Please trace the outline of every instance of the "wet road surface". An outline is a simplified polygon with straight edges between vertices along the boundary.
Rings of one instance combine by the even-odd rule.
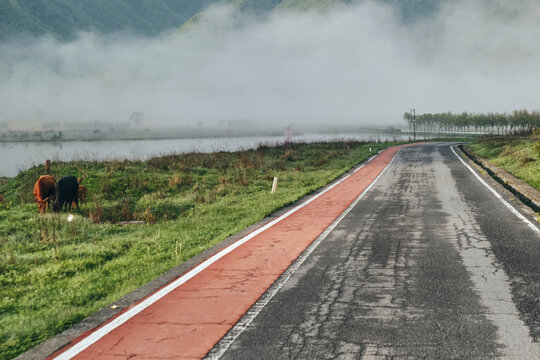
[[[229,359],[423,359],[540,359],[540,346],[532,339],[538,330],[536,306],[538,299],[522,282],[535,283],[540,275],[536,259],[540,253],[540,236],[516,217],[491,194],[458,159],[447,144],[428,144],[403,149],[380,179],[361,201],[357,203],[296,270],[245,329],[236,330],[239,335],[230,343],[219,343],[209,355]]]

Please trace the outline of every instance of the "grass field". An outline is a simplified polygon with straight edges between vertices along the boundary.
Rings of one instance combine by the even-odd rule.
[[[74,221],[68,222],[66,213],[39,215],[32,194],[33,184],[44,171],[43,166],[35,167],[0,185],[0,192],[5,199],[0,208],[0,359],[10,359],[67,328],[186,260],[275,211],[326,184],[390,143],[367,144],[352,141],[347,142],[261,146],[257,149],[233,153],[191,154],[165,156],[144,161],[53,163],[51,173],[57,180],[64,175],[86,176],[83,183],[88,189],[88,204],[74,211]],[[142,219],[146,225],[120,226],[117,222]],[[270,194],[273,176],[279,177],[277,195]]]
[[[540,190],[540,142],[539,135],[534,135],[530,137],[500,136],[487,138],[478,140],[467,145],[478,155],[486,159],[505,170],[539,190]]]

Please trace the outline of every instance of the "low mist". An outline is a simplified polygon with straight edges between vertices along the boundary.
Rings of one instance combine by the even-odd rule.
[[[219,123],[257,124],[262,128],[299,128],[316,125],[337,127],[366,126],[377,127],[403,125],[402,114],[412,108],[418,112],[504,112],[522,108],[538,110],[538,82],[540,78],[540,5],[535,1],[524,2],[518,11],[485,8],[476,1],[461,1],[445,7],[430,18],[409,23],[403,22],[391,7],[369,2],[337,7],[325,12],[279,12],[264,20],[247,17],[226,6],[212,7],[199,22],[182,31],[167,32],[156,38],[138,38],[128,34],[102,35],[82,32],[73,42],[60,42],[50,37],[26,39],[18,38],[0,44],[0,123],[33,124],[48,122],[127,122],[136,112],[145,127],[186,126],[212,126]]]

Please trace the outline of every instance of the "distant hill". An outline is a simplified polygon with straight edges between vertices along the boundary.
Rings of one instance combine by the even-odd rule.
[[[0,0],[0,40],[15,34],[25,33],[35,35],[50,34],[61,39],[70,39],[79,31],[96,31],[101,32],[126,31],[151,36],[168,29],[179,28],[188,21],[196,21],[208,6],[217,3],[231,3],[245,12],[267,15],[277,11],[289,10],[302,11],[314,9],[323,10],[340,3],[347,4],[363,0],[167,0]],[[454,2],[458,0],[373,0],[394,6],[403,21],[408,22],[433,14],[444,3]],[[508,0],[506,6],[519,6],[520,0]],[[498,6],[505,2],[497,1]]]
[[[217,0],[0,0],[0,38],[21,33],[28,33],[34,35],[50,34],[61,39],[69,39],[78,31],[97,31],[101,32],[120,31],[128,31],[148,35],[153,35],[170,28],[178,27]]]

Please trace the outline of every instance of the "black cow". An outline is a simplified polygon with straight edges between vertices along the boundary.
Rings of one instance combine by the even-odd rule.
[[[78,201],[78,188],[79,186],[77,178],[71,175],[62,177],[58,182],[57,187],[56,203],[54,205],[54,211],[58,212],[67,206],[71,211],[72,203],[76,204],[77,208],[79,208]]]

